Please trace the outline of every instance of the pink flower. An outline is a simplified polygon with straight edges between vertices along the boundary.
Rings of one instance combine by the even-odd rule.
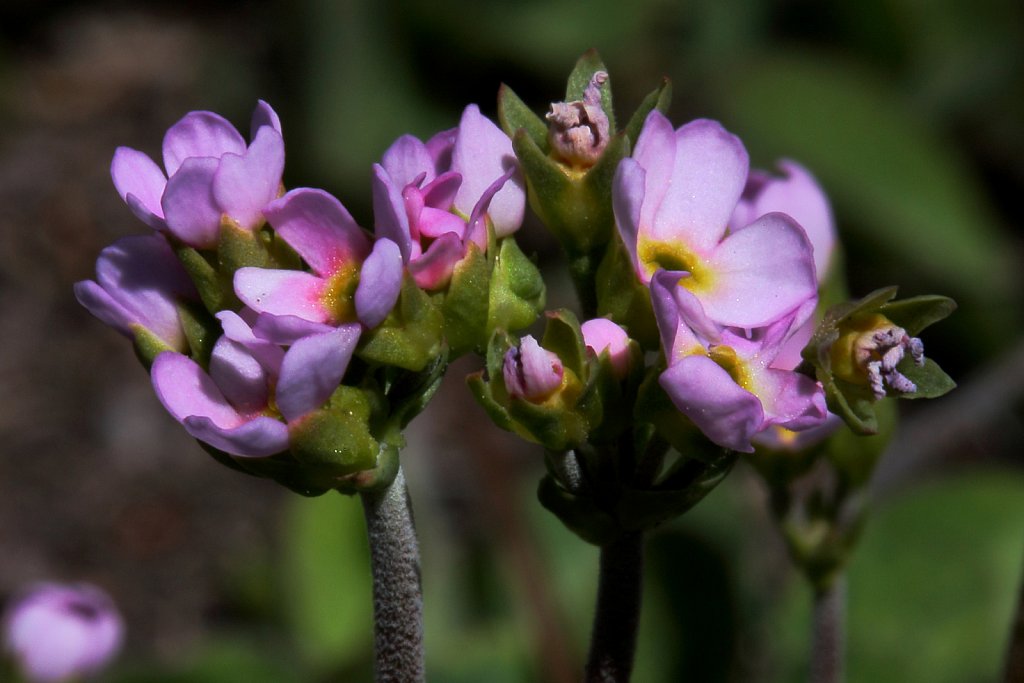
[[[474,105],[469,105],[464,111],[458,128],[437,134],[425,143],[410,135],[401,136],[385,153],[380,164],[374,164],[374,205],[376,233],[391,240],[399,246],[403,260],[417,284],[424,289],[435,290],[446,286],[456,263],[464,257],[470,241],[482,249],[486,247],[488,220],[499,238],[516,231],[522,223],[525,207],[525,189],[509,138]]]
[[[604,351],[608,352],[614,374],[621,380],[628,374],[630,361],[629,338],[624,329],[610,320],[603,318],[595,318],[584,322],[580,327],[586,347],[597,357]]]
[[[254,229],[263,223],[262,209],[279,193],[284,163],[284,145],[278,116],[269,105],[260,100],[252,117],[252,142],[247,146],[238,131],[224,118],[214,113],[203,111],[190,112],[167,131],[163,143],[163,159],[166,173],[147,155],[135,149],[120,146],[115,153],[110,167],[115,188],[135,214],[154,229],[168,231],[189,246],[207,249],[216,247],[223,215],[245,229]]]
[[[321,189],[299,188],[266,206],[264,212],[277,234],[303,258],[313,272],[245,267],[236,272],[234,282],[236,294],[250,308],[260,313],[276,316],[293,316],[312,323],[335,325],[358,322],[369,328],[379,325],[395,305],[401,286],[403,267],[398,245],[388,239],[380,239],[373,243],[338,200]]]
[[[165,352],[156,357],[152,367],[152,382],[158,398],[171,415],[180,422],[193,437],[229,454],[245,457],[264,457],[285,451],[289,444],[289,426],[325,403],[342,379],[360,335],[360,327],[353,324],[331,327],[290,340],[287,350],[254,334],[247,322],[237,314],[225,311],[218,314],[225,332],[215,345],[207,373],[192,359],[174,352]]]
[[[12,655],[19,669],[29,683],[51,683],[74,680],[97,673],[117,654],[123,639],[123,622],[113,602],[108,595],[96,587],[83,584],[70,586],[45,583],[34,586],[14,601],[5,614],[3,629],[5,650]]]
[[[518,347],[510,347],[506,353],[502,370],[505,386],[509,396],[535,403],[541,403],[553,394],[562,384],[564,373],[563,364],[556,354],[541,347],[531,335],[523,337]]]
[[[677,286],[680,272],[658,271],[651,282],[652,301],[661,334],[668,367],[660,376],[660,383],[675,405],[715,444],[738,451],[753,452],[752,438],[775,424],[793,431],[800,431],[821,424],[827,416],[824,393],[820,385],[804,375],[771,366],[779,349],[800,322],[796,310],[763,327],[751,330],[746,334],[717,324],[706,315],[698,299],[688,289]]]
[[[695,295],[709,318],[722,325],[749,328],[763,326],[798,308],[817,295],[812,249],[803,230],[787,214],[771,213],[758,217],[752,224],[729,232],[730,222],[747,180],[748,158],[741,141],[711,120],[696,120],[673,131],[668,119],[656,110],[648,116],[632,157],[620,162],[613,184],[613,205],[619,230],[641,280],[648,284],[658,270],[680,271],[678,285]]]
[[[182,301],[199,299],[194,286],[162,235],[153,235],[123,237],[101,252],[96,265],[96,281],[87,280],[75,283],[74,290],[77,300],[100,320],[132,338],[138,330],[144,330],[158,338],[168,348],[180,351],[188,349],[176,306]]]

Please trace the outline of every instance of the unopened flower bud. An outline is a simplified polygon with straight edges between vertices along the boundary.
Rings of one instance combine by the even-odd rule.
[[[875,314],[852,320],[844,326],[846,328],[832,347],[831,356],[833,371],[836,377],[855,384],[868,384],[876,400],[884,398],[888,387],[901,393],[913,393],[917,391],[916,385],[896,368],[908,351],[918,367],[924,364],[923,344],[920,339],[909,336],[906,331],[881,314]]]
[[[4,619],[4,649],[13,659],[24,678],[31,683],[44,683],[73,680],[96,673],[114,657],[121,645],[123,634],[122,621],[110,597],[97,588],[87,585],[66,586],[55,584],[41,584],[14,601]]]
[[[596,71],[584,93],[582,100],[553,103],[546,117],[549,123],[549,140],[556,153],[573,166],[590,167],[599,159],[608,143],[610,132],[610,123],[601,103],[601,86],[609,79],[606,71]]]
[[[581,330],[586,347],[598,356],[607,349],[615,377],[620,380],[628,374],[630,361],[629,338],[624,329],[607,318],[595,318],[582,323]]]
[[[510,347],[506,353],[502,371],[506,388],[510,396],[523,399],[532,403],[541,403],[551,396],[561,386],[564,374],[563,364],[557,355],[541,347],[532,336],[528,335],[521,340],[519,347]]]

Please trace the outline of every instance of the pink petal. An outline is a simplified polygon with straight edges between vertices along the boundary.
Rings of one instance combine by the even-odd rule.
[[[219,240],[221,210],[214,200],[212,189],[213,179],[219,164],[217,159],[206,157],[194,157],[188,159],[169,180],[162,199],[162,207],[169,231],[189,246],[204,249],[215,248]]]
[[[413,182],[413,180],[422,174],[426,174],[425,178],[428,182],[435,177],[435,165],[426,147],[422,141],[411,135],[401,135],[385,152],[382,158],[381,165],[390,177],[395,185],[403,188]]]
[[[259,315],[253,328],[253,332],[257,338],[278,345],[289,346],[304,337],[329,332],[336,328],[331,325],[313,322],[291,315],[273,315],[264,313]]]
[[[433,239],[447,233],[454,233],[462,240],[467,227],[466,222],[460,217],[445,210],[428,207],[424,207],[420,214],[418,226],[421,238],[428,238]]]
[[[283,133],[279,117],[276,112],[268,103],[261,99],[254,110],[251,118],[250,135],[250,139],[255,139],[260,128],[266,126],[271,128],[283,137]]]
[[[232,428],[221,427],[207,417],[199,416],[191,416],[184,419],[183,424],[190,435],[224,452],[241,457],[265,457],[286,451],[289,445],[289,440],[287,426],[282,422],[271,417],[259,416]]]
[[[619,233],[639,276],[644,282],[649,282],[650,278],[645,269],[639,262],[637,256],[637,242],[640,226],[641,214],[645,205],[645,170],[635,159],[627,158],[621,161],[614,176],[612,193],[613,209]]]
[[[430,291],[435,291],[446,286],[450,280],[454,267],[466,255],[466,246],[454,233],[447,233],[434,241],[423,255],[408,264],[409,273],[420,288]]]
[[[370,251],[370,239],[339,201],[330,194],[320,189],[300,188],[291,191],[265,208],[264,213],[277,232],[309,265],[316,274],[328,277],[347,264],[363,261]]]
[[[258,227],[264,220],[263,209],[278,196],[284,166],[284,144],[280,133],[268,126],[263,126],[259,130],[253,142],[244,155],[226,154],[221,158],[220,166],[213,180],[213,195],[220,209],[243,226],[250,229]]]
[[[811,248],[803,231],[784,214],[775,213],[762,217],[749,227],[731,235],[714,250],[707,265],[713,277],[710,289],[696,293],[708,316],[719,324],[745,328],[764,326],[783,315],[796,309],[816,295],[817,288]]]
[[[372,192],[375,232],[378,237],[389,239],[398,245],[405,263],[412,258],[412,241],[410,225],[402,190],[379,164],[374,164],[373,171]]]
[[[289,421],[297,419],[323,404],[337,388],[343,377],[360,335],[360,325],[352,324],[341,326],[327,333],[306,337],[295,342],[285,355],[280,378],[276,391],[277,404],[283,416]]]
[[[695,350],[702,350],[710,344],[720,342],[720,333],[718,327],[706,315],[698,299],[690,292],[678,284],[684,273],[669,271],[658,271],[652,279],[650,288],[653,308],[661,337],[663,350],[670,365]]]
[[[463,239],[468,239],[472,241],[483,250],[487,247],[488,237],[486,219],[491,216],[493,226],[493,217],[489,210],[504,188],[519,170],[510,168],[486,188],[471,213],[467,231]],[[499,237],[497,229],[495,224],[495,236]]]
[[[738,385],[723,368],[706,356],[694,355],[685,358],[671,366],[660,376],[659,382],[679,410],[689,418],[713,442],[723,447],[742,452],[752,452],[751,438],[763,428],[764,412],[758,398]]]
[[[434,165],[435,175],[439,175],[445,171],[449,170],[452,165],[452,156],[459,129],[453,128],[437,133],[424,143]]]
[[[317,276],[302,271],[280,270],[246,267],[238,270],[234,277],[234,290],[240,300],[255,311],[275,315],[292,315],[314,322],[322,323],[329,321],[330,313],[324,303],[322,297],[325,281]]]
[[[828,414],[823,389],[819,384],[805,375],[794,372],[769,368],[758,374],[755,381],[768,423],[778,425],[794,431],[799,431],[820,425],[824,422]]]
[[[268,375],[263,367],[252,354],[241,344],[222,336],[215,345],[211,357],[209,369],[210,376],[231,405],[241,412],[250,414],[267,408],[268,390]]]
[[[126,201],[135,214],[142,220],[153,227],[154,218],[159,219],[157,225],[162,226],[163,211],[161,205],[161,200],[167,181],[162,170],[148,155],[128,147],[117,147],[111,163],[111,174],[114,185],[122,199]],[[134,202],[129,201],[129,195],[136,197]]]
[[[560,359],[556,354],[541,347],[530,334],[522,338],[518,347],[510,347],[506,353],[502,370],[505,386],[510,396],[532,402],[540,403],[546,399],[560,387],[564,376],[564,368]]]
[[[212,379],[191,359],[181,354],[172,352],[165,352],[158,355],[154,361],[151,371],[151,379],[158,398],[170,414],[181,423],[189,416],[199,416],[207,418],[220,427],[229,429],[236,427],[245,422],[245,418],[233,407],[227,401]]]
[[[496,237],[502,237],[512,233],[521,225],[525,210],[525,185],[511,146],[511,140],[491,121],[480,113],[477,106],[470,104],[463,112],[452,157],[452,170],[461,174],[463,181],[456,196],[455,207],[465,215],[470,215],[475,206],[494,181],[514,168],[511,178],[489,204],[488,214],[494,226]]]
[[[698,253],[707,253],[720,241],[746,182],[749,161],[746,151],[739,139],[727,132],[717,122],[701,119],[681,127],[676,133],[676,149],[671,179],[654,216],[653,224],[641,222],[641,229],[649,239],[668,242],[680,241]],[[647,178],[647,193],[658,182],[657,178]]]
[[[165,135],[163,143],[163,155],[165,168],[169,177],[177,172],[186,159],[193,157],[211,157],[217,159],[227,153],[244,154],[246,147],[244,139],[230,123],[218,114],[205,111],[194,111],[186,115],[169,129]]]
[[[585,321],[580,327],[585,344],[596,356],[607,350],[615,375],[620,379],[624,378],[629,371],[630,356],[628,343],[629,338],[625,330],[620,326],[605,318],[596,318]]]
[[[656,109],[648,114],[640,134],[632,157],[646,173],[645,185],[633,190],[637,202],[643,201],[643,208],[637,212],[634,225],[653,226],[655,215],[672,181],[672,172],[675,164],[676,136],[671,123],[665,115]]]
[[[374,328],[382,322],[394,307],[400,293],[404,269],[401,252],[394,242],[381,238],[375,244],[373,250],[363,265],[354,298],[358,318],[368,328]]]
[[[462,183],[462,177],[456,172],[447,172],[438,176],[421,188],[425,205],[447,211],[451,209],[455,202],[455,198]]]
[[[250,325],[239,315],[231,311],[220,311],[215,315],[220,321],[226,338],[243,346],[259,363],[269,376],[275,380],[279,374],[281,362],[283,358],[284,352],[276,343],[260,338],[256,335]]]

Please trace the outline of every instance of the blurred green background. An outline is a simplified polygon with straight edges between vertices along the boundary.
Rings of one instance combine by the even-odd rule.
[[[35,579],[91,580],[109,589],[125,611],[130,640],[110,679],[122,683],[186,681],[208,683],[370,681],[372,628],[365,540],[358,502],[333,495],[308,501],[216,466],[161,410],[123,340],[88,316],[72,299],[71,283],[91,276],[97,251],[119,236],[145,230],[122,205],[108,179],[113,148],[123,143],[157,155],[163,131],[189,109],[216,109],[245,129],[254,100],[264,97],[281,113],[288,152],[286,185],[327,187],[370,226],[369,167],[397,135],[451,128],[469,101],[493,117],[497,87],[505,81],[540,113],[564,92],[564,79],[582,51],[596,46],[609,67],[621,117],[666,76],[674,82],[673,120],[713,116],[743,138],[759,168],[789,156],[816,173],[833,200],[854,294],[897,283],[904,295],[934,292],[956,297],[962,308],[927,334],[927,349],[962,386],[945,399],[910,407],[874,481],[875,509],[850,572],[849,682],[994,682],[1001,669],[1024,562],[1024,339],[1021,326],[1024,198],[1024,6],[1015,0],[867,0],[860,2],[697,0],[366,1],[291,0],[124,2],[6,0],[0,7],[0,570],[0,596]],[[575,680],[585,649],[596,579],[596,551],[576,539],[534,501],[541,454],[489,426],[459,380],[474,364],[454,366],[439,398],[414,425],[405,457],[423,547],[429,679],[438,683]],[[805,678],[810,597],[769,520],[760,482],[742,464],[703,504],[651,537],[636,681],[786,681]],[[554,244],[534,223],[525,225],[522,240],[550,275],[552,305],[571,302]]]

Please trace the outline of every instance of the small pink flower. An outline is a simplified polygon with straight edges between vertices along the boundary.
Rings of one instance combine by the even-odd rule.
[[[564,374],[564,368],[561,361],[556,354],[541,347],[531,335],[523,337],[518,347],[510,347],[506,353],[503,366],[503,377],[506,389],[511,397],[525,400],[534,403],[540,403],[552,395],[561,386]]]
[[[606,350],[609,354],[613,371],[618,379],[623,379],[628,374],[630,361],[629,338],[624,329],[610,320],[603,318],[596,318],[584,322],[581,326],[581,331],[587,348],[597,356]]]
[[[91,585],[64,585],[46,583],[35,586],[15,600],[6,612],[3,625],[5,651],[12,655],[19,670],[30,683],[57,683],[91,675],[104,668],[120,649],[123,637],[123,622],[113,602],[106,593]]]

